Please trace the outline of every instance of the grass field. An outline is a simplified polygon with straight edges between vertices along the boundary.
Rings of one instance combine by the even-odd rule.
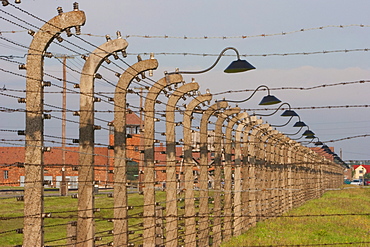
[[[78,200],[70,197],[45,197],[44,204],[45,212],[52,212],[52,218],[45,218],[45,245],[63,245],[66,243],[67,229],[67,224],[68,222],[77,220],[77,212],[76,212]],[[22,234],[17,234],[15,230],[23,227],[23,201],[18,201],[14,198],[0,199],[0,217],[20,217],[18,218],[3,220],[5,219],[0,220],[0,246],[13,246],[22,244]],[[95,208],[99,208],[100,212],[95,212],[96,222],[95,220],[96,236],[102,236],[102,241],[98,241],[97,244],[101,244],[111,242],[113,239],[112,234],[108,234],[108,231],[113,229],[113,223],[108,221],[109,218],[113,218],[113,198],[107,197],[107,195],[95,195]],[[129,213],[131,216],[142,212],[143,196],[136,194],[130,194],[129,199],[129,205],[134,207]],[[137,225],[142,220],[134,217],[130,219],[130,225]],[[159,193],[159,197],[164,196]]]
[[[316,199],[308,202],[302,206],[293,210],[281,217],[260,222],[255,227],[244,234],[234,238],[222,245],[224,247],[239,246],[323,246],[370,246],[370,187],[346,187],[343,190],[331,191],[326,192],[322,198]]]
[[[222,247],[237,246],[370,246],[370,187],[361,188],[349,186],[342,190],[326,192],[322,198],[313,200],[281,217],[260,222],[246,233],[223,244]],[[45,218],[45,246],[65,245],[67,222],[77,220],[77,200],[70,197],[45,197],[45,212],[52,212],[52,218]],[[0,199],[0,247],[22,245],[22,234],[17,234],[15,230],[23,228],[23,202],[11,197],[7,199]],[[104,195],[97,195],[95,202],[96,208],[101,208],[101,211],[96,213],[96,235],[103,238],[95,243],[102,244],[112,241],[112,235],[107,232],[113,229],[113,223],[106,220],[113,217],[113,199]],[[128,214],[137,216],[142,212],[143,196],[136,194],[129,194],[129,205],[135,207]],[[133,217],[128,221],[131,226],[140,224],[142,220],[138,217]],[[137,226],[129,229],[137,231],[130,238],[137,238],[141,227]],[[157,201],[165,201],[165,196],[164,192],[158,192]],[[344,243],[355,243],[350,245]],[[181,215],[184,210],[180,210]]]

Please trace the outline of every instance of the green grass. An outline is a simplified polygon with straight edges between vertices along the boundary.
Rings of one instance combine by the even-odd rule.
[[[358,187],[352,188],[347,187],[343,190],[326,192],[322,198],[311,200],[302,206],[291,211],[283,216],[302,216],[304,217],[281,217],[264,221],[258,223],[256,227],[251,229],[242,235],[232,238],[230,241],[223,243],[222,247],[241,246],[266,246],[271,245],[286,246],[290,245],[297,246],[304,246],[308,245],[313,246],[327,245],[334,246],[348,246],[339,243],[355,243],[350,246],[370,246],[370,188],[362,188]],[[336,216],[304,216],[306,215],[334,215],[337,214],[354,214],[356,215]],[[367,215],[357,215],[359,214],[369,214]]]
[[[44,206],[46,212],[52,212],[52,218],[45,218],[44,224],[45,226],[44,235],[46,244],[55,245],[66,243],[67,230],[67,224],[68,222],[77,220],[77,204],[78,200],[70,197],[45,197]],[[15,230],[23,227],[23,201],[18,201],[14,198],[0,199],[0,217],[15,217],[19,216],[19,218],[6,220],[0,220],[0,246],[8,246],[21,245],[23,237],[22,234],[17,234]],[[113,218],[113,198],[110,198],[105,195],[95,195],[95,208],[101,208],[100,212],[95,213],[96,219],[95,224],[97,236],[102,236],[103,238],[102,243],[107,243],[113,240],[112,235],[107,234],[107,231],[113,229],[113,223],[105,220],[109,218]],[[131,215],[142,212],[143,196],[136,194],[129,194],[129,205],[135,207],[128,212]],[[129,225],[134,225],[143,221],[137,218],[133,218],[129,220]],[[137,233],[131,237],[137,236],[140,232],[135,232]],[[160,195],[165,193],[159,192]],[[10,231],[6,233],[2,232]]]
[[[329,246],[347,246],[345,245],[332,245],[336,243],[363,242],[370,242],[370,187],[368,188],[353,187],[349,189],[326,192],[322,198],[309,201],[304,205],[289,212],[284,216],[343,214],[369,214],[369,215],[326,216],[294,217],[281,217],[260,222],[246,233],[223,244],[222,247],[236,246],[276,245],[280,246],[295,245],[315,245],[333,244]],[[77,200],[70,197],[45,197],[45,212],[53,212],[53,218],[45,218],[45,245],[64,245],[66,236],[66,224],[77,219]],[[0,220],[0,246],[13,246],[22,244],[22,234],[17,234],[14,229],[23,228],[23,203],[13,198],[0,199],[0,217],[20,217],[15,219]],[[97,244],[107,243],[113,240],[111,235],[106,232],[113,229],[113,223],[104,219],[113,218],[113,199],[103,195],[95,195],[95,208],[101,208],[100,212],[95,213],[96,218],[95,223],[97,236],[103,237],[103,241],[98,241]],[[129,205],[134,207],[128,214],[133,215],[142,212],[143,196],[136,194],[129,194]],[[156,201],[165,202],[165,192],[156,192]],[[129,230],[136,230],[135,234],[130,235],[130,239],[137,238],[141,231],[142,227],[137,226]],[[142,222],[141,218],[131,217],[128,225],[136,225]],[[179,215],[184,213],[184,209],[179,209]],[[353,246],[370,246],[370,244],[354,245]]]

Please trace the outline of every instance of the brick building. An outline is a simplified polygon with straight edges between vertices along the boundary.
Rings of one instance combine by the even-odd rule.
[[[24,167],[25,147],[0,147],[0,186],[23,186],[25,175]],[[138,180],[139,164],[145,169],[145,165],[140,163],[143,157],[141,145],[140,130],[141,120],[136,114],[129,112],[126,116],[127,135],[126,144],[127,149],[126,153],[128,160],[128,180]],[[95,147],[95,181],[102,187],[110,187],[113,185],[114,155],[114,126],[114,122],[109,123],[109,146],[105,147]],[[61,147],[52,147],[50,152],[44,152],[44,180],[49,182],[46,186],[59,188],[62,177],[62,169],[63,165],[62,160],[63,151]],[[65,175],[69,182],[69,188],[77,188],[78,183],[79,147],[67,147],[65,150]],[[161,183],[166,180],[166,147],[161,143],[159,147],[155,147],[155,177],[159,187]],[[194,159],[193,172],[196,180],[199,169],[199,132],[192,132],[193,142],[193,161]],[[178,179],[183,179],[184,169],[182,158],[182,147],[178,146],[176,149],[176,155],[177,165],[176,167]],[[209,133],[209,171],[212,171],[213,141],[213,133]],[[333,156],[324,152],[320,147],[316,147],[311,149],[331,160],[333,160]]]
[[[25,147],[0,147],[0,167],[1,171],[0,180],[0,185],[5,186],[24,186],[25,171],[24,167],[25,151]],[[44,152],[44,181],[49,181],[48,187],[59,187],[59,184],[62,178],[62,154],[63,150],[59,147],[52,147],[50,152]],[[79,154],[78,156],[79,147],[67,147],[65,150],[65,165],[66,177],[70,182],[70,188],[77,188],[78,168],[77,170]],[[96,180],[101,182],[106,181],[106,178],[109,172],[108,149],[103,147],[95,147],[95,163],[96,167],[95,172]]]
[[[0,147],[0,186],[24,186],[25,170],[24,172],[25,147]],[[111,186],[113,181],[114,158],[114,150],[110,149],[114,145],[113,126],[110,124],[109,143],[109,147],[95,147],[95,179],[101,187]],[[59,188],[62,177],[62,170],[63,164],[62,159],[63,151],[61,147],[52,147],[50,152],[44,152],[44,181],[50,181],[45,187],[54,187]],[[126,120],[127,124],[127,157],[131,160],[130,164],[139,162],[140,158],[140,137],[139,133],[141,121],[139,117],[133,113],[129,113]],[[65,175],[69,182],[69,188],[77,188],[79,157],[79,147],[65,147]]]

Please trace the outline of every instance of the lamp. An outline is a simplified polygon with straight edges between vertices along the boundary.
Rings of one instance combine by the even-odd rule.
[[[317,138],[313,135],[314,136],[308,135],[310,136],[306,136],[305,139],[312,139]]]
[[[297,122],[292,126],[295,127],[303,127],[307,126],[303,121],[299,121]]]
[[[314,136],[315,134],[315,133],[308,129],[309,130],[307,130],[301,135],[306,136]]]
[[[274,96],[269,94],[270,95],[264,96],[264,97],[259,104],[260,105],[271,105],[280,103],[281,101]]]
[[[295,111],[291,110],[286,110],[280,115],[284,117],[289,117],[298,116],[298,115]]]
[[[260,88],[266,88],[268,92],[268,95],[263,97],[259,105],[270,105],[277,104],[281,102],[278,98],[272,95],[270,95],[270,91],[268,87],[264,85],[259,85],[261,86],[257,87],[249,97],[243,100],[227,100],[223,99],[222,101],[225,101],[233,103],[242,103],[247,101],[251,99]]]
[[[259,116],[271,116],[275,114],[283,105],[288,105],[290,107],[289,103],[283,102],[285,103],[283,103],[273,112],[269,114],[254,114],[252,115]],[[264,99],[262,101],[266,98],[264,96]]]
[[[295,123],[295,125],[293,127],[297,125],[298,122],[305,123],[301,122],[300,116],[293,110],[291,110],[291,107],[289,103],[283,103],[283,105],[282,103],[278,109],[280,108],[284,105],[288,105],[289,109],[284,111],[281,115],[281,116],[286,117],[290,117],[290,118],[285,124],[279,125],[271,125],[274,127],[283,127],[290,123],[290,122],[294,116],[295,118],[295,116],[299,118],[299,121]],[[296,133],[292,135],[294,135],[298,133],[301,129]],[[304,125],[302,126],[297,126],[302,128]]]
[[[318,137],[315,137],[319,140],[313,144],[316,146],[320,146],[324,145],[323,142],[322,143]]]
[[[231,49],[235,51],[237,56],[237,60],[233,61],[224,71],[226,73],[237,73],[255,69],[255,67],[245,60],[241,60],[240,57],[239,53],[237,49],[233,47],[228,47],[223,50],[222,50],[214,64],[208,68],[200,71],[179,71],[171,72],[169,73],[165,72],[166,75],[175,74],[199,74],[207,72],[215,67],[217,63],[218,63],[222,56],[226,51]]]
[[[316,135],[311,131],[309,130],[309,126],[307,126],[304,122],[300,121],[299,121],[292,127],[300,127],[300,128],[296,133],[292,134],[284,134],[289,136],[296,135],[301,131],[303,127],[307,127],[307,130],[301,135],[302,136],[296,139],[290,138],[293,140],[298,140],[304,137],[310,137],[305,139],[308,139],[317,138],[313,135]],[[310,141],[310,142],[311,143],[313,140]]]

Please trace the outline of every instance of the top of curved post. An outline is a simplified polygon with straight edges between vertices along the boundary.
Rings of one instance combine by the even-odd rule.
[[[188,83],[183,85],[177,89],[171,94],[167,103],[167,111],[169,107],[170,108],[175,107],[175,105],[180,97],[182,97],[189,92],[198,90],[199,88],[199,84],[194,82],[192,83]]]
[[[126,93],[126,91],[129,86],[134,78],[138,75],[145,71],[157,69],[158,65],[158,61],[155,59],[147,59],[138,62],[132,65],[128,68],[125,71],[125,72],[120,75],[115,91],[115,96],[116,98],[117,94],[122,92]]]
[[[83,90],[84,78],[89,78],[93,79],[95,73],[103,62],[105,58],[111,55],[116,52],[124,50],[128,45],[127,41],[123,39],[119,38],[114,40],[109,40],[95,49],[86,60],[83,67],[81,74],[81,83],[80,87],[82,91]]]
[[[221,113],[219,117],[221,117],[225,119],[226,118],[231,115],[236,114],[240,112],[241,108],[237,107],[235,107],[233,108],[227,109],[223,112]]]
[[[159,80],[150,88],[145,101],[145,110],[151,112],[154,108],[154,104],[156,99],[161,91],[167,86],[178,83],[182,82],[183,80],[182,76],[178,74],[173,74],[171,75],[167,75]]]
[[[184,120],[186,115],[190,117],[192,115],[195,108],[195,107],[204,102],[208,101],[208,102],[212,100],[212,94],[208,93],[203,95],[198,96],[194,99],[188,104],[184,113]]]
[[[228,107],[228,103],[226,102],[217,102],[215,103],[205,110],[204,115],[203,113],[202,119],[205,118],[209,117],[211,115],[216,111],[221,109],[224,108],[224,109]]]
[[[57,37],[60,33],[69,28],[74,27],[78,27],[84,25],[86,20],[85,12],[79,10],[75,10],[65,13],[61,13],[53,18],[43,25],[40,29],[34,36],[29,49],[33,51],[29,54],[37,54],[41,53],[46,50],[50,43],[52,42],[53,38]]]

